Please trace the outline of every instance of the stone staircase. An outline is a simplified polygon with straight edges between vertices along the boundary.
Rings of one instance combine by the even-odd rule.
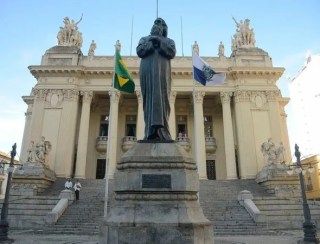
[[[286,199],[288,198],[279,198],[268,196],[262,197],[254,197],[254,202],[261,212],[263,214],[266,216],[267,224],[269,229],[281,230],[282,229],[301,229],[304,219],[302,203],[302,199],[296,198]],[[313,222],[317,225],[318,229],[320,228],[320,201],[308,201],[309,206]]]
[[[263,187],[259,185],[253,180],[223,180],[211,181],[205,180],[200,182],[200,204],[206,217],[213,223],[215,235],[245,235],[243,234],[254,235],[266,234],[269,232],[267,228],[266,224],[258,224],[253,220],[244,207],[240,205],[237,199],[238,193],[244,190],[248,190],[255,196],[265,197],[266,196],[270,196]]]
[[[15,229],[24,229],[35,228],[40,227],[44,225],[47,213],[51,211],[58,202],[59,200],[58,196],[20,196],[10,195],[9,200],[8,221],[10,228]],[[2,208],[3,198],[0,201],[0,208]]]
[[[269,233],[276,230],[301,229],[303,218],[302,204],[300,199],[292,198],[293,199],[278,198],[267,192],[265,188],[259,185],[253,180],[218,180],[214,181],[204,180],[200,182],[200,190],[199,194],[200,204],[206,217],[213,222],[215,235],[260,235]],[[29,197],[15,196],[10,196],[9,211],[8,217],[10,228],[31,229],[37,233],[50,234],[94,235],[98,234],[100,223],[103,219],[104,211],[105,180],[80,180],[82,187],[80,194],[80,200],[75,202],[69,206],[63,215],[55,225],[45,225],[45,220],[46,214],[52,210],[55,205],[59,200],[58,196],[64,187],[65,179],[58,178],[52,186],[38,196]],[[252,193],[254,202],[260,210],[266,217],[266,223],[255,223],[244,207],[240,205],[237,199],[238,193],[244,190],[248,190]],[[320,226],[320,202],[309,201],[312,216],[312,220],[316,222],[317,226]],[[112,181],[109,184],[109,200],[112,193]]]
[[[80,197],[79,201],[76,201],[67,208],[65,212],[55,225],[45,225],[37,230],[38,233],[49,234],[61,234],[84,235],[97,235],[99,231],[100,224],[103,219],[104,213],[105,180],[80,180],[82,187],[80,193]],[[64,189],[65,178],[63,182],[59,180],[53,185],[47,191],[42,194],[46,195],[52,195],[59,194],[61,190],[61,185]]]

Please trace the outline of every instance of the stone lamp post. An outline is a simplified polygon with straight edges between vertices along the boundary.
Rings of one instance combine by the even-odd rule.
[[[0,230],[0,240],[1,244],[4,241],[9,241],[8,239],[8,235],[9,225],[7,217],[8,217],[9,199],[10,190],[11,186],[12,175],[14,170],[14,166],[17,164],[14,164],[14,158],[16,155],[16,142],[12,147],[10,163],[9,162],[9,167],[7,169],[8,174],[7,179],[7,183],[6,187],[5,196],[1,211]],[[7,162],[1,160],[1,164],[8,164]],[[20,165],[19,170],[19,171],[23,171],[22,165]],[[4,170],[4,166],[2,166],[3,171]]]

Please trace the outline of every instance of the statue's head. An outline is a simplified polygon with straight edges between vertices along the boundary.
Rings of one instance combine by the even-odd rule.
[[[154,22],[154,24],[151,30],[151,34],[154,35],[158,35],[162,36],[167,37],[168,32],[168,28],[166,22],[161,18],[157,18]]]

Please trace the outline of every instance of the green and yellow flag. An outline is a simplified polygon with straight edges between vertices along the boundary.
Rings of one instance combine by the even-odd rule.
[[[115,67],[114,84],[114,88],[119,89],[117,90],[129,93],[134,93],[135,89],[135,84],[129,73],[129,72],[125,63],[122,59],[120,54],[119,50],[116,50],[115,57]]]

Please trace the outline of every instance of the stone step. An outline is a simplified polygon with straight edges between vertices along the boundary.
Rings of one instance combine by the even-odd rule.
[[[272,199],[266,200],[268,199],[262,200],[261,200],[254,198],[253,201],[256,205],[263,205],[261,204],[270,205],[300,205],[301,207],[302,203],[291,199],[292,200],[286,199]]]
[[[244,235],[248,233],[255,234],[265,234],[271,232],[267,228],[280,229],[286,226],[294,228],[300,225],[303,221],[302,205],[300,199],[290,199],[278,198],[271,194],[267,193],[265,189],[259,185],[253,180],[232,180],[228,181],[200,181],[200,187],[199,198],[200,204],[206,217],[213,222],[215,235]],[[80,194],[80,201],[76,202],[69,206],[58,222],[54,225],[47,226],[43,225],[39,229],[42,234],[98,234],[100,223],[103,219],[104,211],[104,204],[105,180],[80,180],[82,187]],[[262,224],[255,223],[244,207],[240,205],[237,199],[238,193],[243,190],[249,190],[254,196],[254,201],[269,221]],[[45,200],[47,196],[49,200],[55,193],[57,197],[64,186],[65,179],[61,179],[47,191],[48,196],[41,195],[39,199]],[[310,207],[312,214],[317,212],[314,216],[320,220],[318,213],[320,206],[319,202],[310,202]],[[38,204],[29,203],[27,205],[35,205],[29,209],[33,209]],[[20,217],[22,222],[27,220],[21,215]],[[34,219],[35,223],[40,219]],[[108,184],[112,189],[112,184]],[[46,207],[40,207],[39,210]],[[112,195],[111,189],[109,193]],[[34,215],[34,217],[42,217]],[[19,218],[17,214],[16,218]]]
[[[33,209],[40,210],[45,210],[50,211],[54,205],[52,204],[45,204],[47,205],[39,204],[12,204],[11,202],[10,206],[10,210],[18,211],[19,210],[35,210]]]
[[[77,231],[73,230],[67,230],[69,231],[63,230],[56,230],[47,229],[43,230],[39,230],[38,229],[37,234],[49,235],[47,234],[64,235],[97,235],[99,234],[99,230],[98,229],[93,231],[84,229],[78,230]]]
[[[218,220],[214,222],[213,225],[218,227],[219,226],[228,226],[233,227],[240,228],[248,226],[257,226],[257,224],[253,222],[245,221],[241,222],[242,226],[241,224],[240,226],[238,221],[230,220],[225,220],[221,221]]]
[[[274,235],[274,233],[270,233],[270,231],[262,230],[256,230],[238,231],[229,231],[231,230],[223,231],[218,231],[214,230],[214,236],[230,236],[247,235],[253,236],[270,235]],[[234,242],[229,242],[232,243],[236,243]]]
[[[46,216],[48,212],[52,211],[50,210],[52,209],[48,210],[45,210],[41,209],[43,210],[31,209],[12,209],[10,208],[8,212],[11,216],[20,215],[21,215],[38,216],[36,215],[41,216]]]
[[[18,204],[23,205],[35,204],[42,205],[54,205],[59,201],[58,197],[57,199],[37,199],[25,198],[27,199],[22,199],[11,201],[9,203],[10,206],[13,205],[11,206],[20,205]]]

